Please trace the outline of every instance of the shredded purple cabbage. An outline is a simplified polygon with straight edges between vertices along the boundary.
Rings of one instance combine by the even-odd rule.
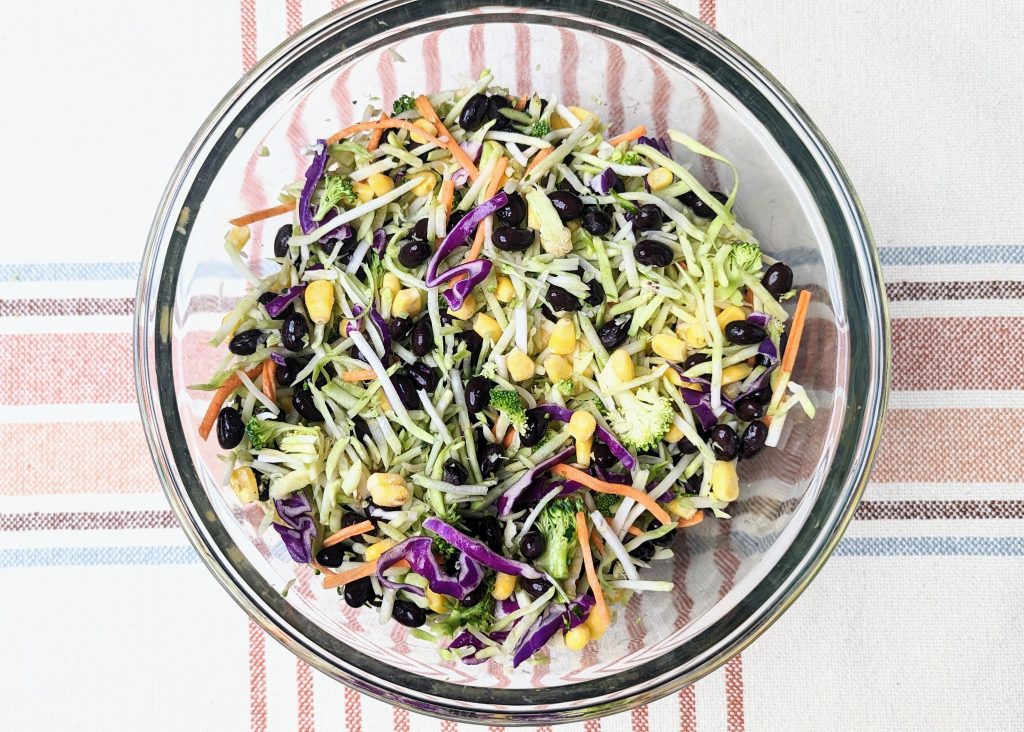
[[[506,516],[514,510],[517,504],[525,503],[520,499],[524,498],[523,494],[531,485],[536,477],[553,466],[565,461],[575,454],[575,447],[569,447],[528,470],[498,498],[497,506],[499,515]]]
[[[305,182],[300,195],[298,211],[299,224],[304,234],[308,234],[318,227],[313,218],[311,210],[312,197],[317,185],[324,173],[328,158],[328,152],[325,140],[318,139],[319,152],[313,158],[310,165],[305,174]]]
[[[308,285],[301,284],[290,288],[283,294],[276,297],[265,305],[267,312],[272,318],[276,318],[282,312],[286,309],[288,305],[303,293]]]
[[[469,211],[452,229],[446,236],[428,263],[426,274],[426,283],[428,287],[435,287],[448,280],[456,268],[449,269],[442,275],[438,275],[438,269],[442,262],[469,239],[470,235],[483,220],[507,204],[508,198],[504,191],[499,191],[495,196]]]
[[[286,357],[279,353],[271,351],[270,355],[270,359],[277,365],[282,366],[286,365]]]
[[[637,144],[646,145],[655,149],[671,159],[671,155],[668,143],[662,137],[656,137],[642,136],[637,139]]]
[[[482,565],[466,554],[460,557],[458,574],[454,576],[447,573],[433,552],[433,540],[428,537],[416,537],[407,539],[384,552],[378,559],[377,576],[383,586],[393,589],[400,589],[422,597],[425,593],[423,589],[410,584],[396,582],[384,576],[384,572],[402,559],[408,562],[412,571],[426,579],[431,590],[460,600],[479,586],[485,575]]]
[[[567,606],[563,604],[552,604],[522,638],[514,650],[512,657],[513,667],[517,667],[544,647],[560,629],[575,627],[584,622],[595,602],[590,595],[582,595]]]
[[[383,228],[379,228],[374,231],[372,241],[372,246],[379,256],[384,257],[387,241],[386,233]]]
[[[375,308],[371,307],[370,312],[370,318],[380,335],[385,354],[390,353],[392,342],[391,332],[389,326],[379,312]]]
[[[618,176],[612,168],[608,167],[601,173],[592,179],[590,185],[593,190],[599,195],[608,195],[618,180]]]
[[[278,515],[285,524],[273,523],[274,528],[280,536],[293,561],[308,565],[312,560],[312,545],[317,532],[316,525],[310,513],[312,509],[310,502],[304,493],[300,491],[292,494],[284,499],[275,499],[274,502]]]
[[[477,658],[477,653],[487,646],[476,636],[467,630],[463,630],[450,642],[446,648],[450,650],[467,647],[471,647],[475,649],[473,653],[461,658],[461,662],[470,665],[476,665],[482,663],[487,659]],[[498,643],[502,643],[507,637],[510,631],[499,631],[486,636]]]
[[[710,397],[709,393],[699,392],[695,390],[684,388],[679,389],[685,401],[691,408],[705,430],[709,430],[716,425],[718,420],[710,405]]]
[[[532,482],[515,503],[516,507],[521,507],[534,504],[554,489],[558,488],[559,492],[556,498],[567,496],[581,488],[580,484],[573,481],[558,480],[546,483],[539,481]]]
[[[451,309],[458,310],[463,306],[465,300],[476,285],[482,283],[488,276],[492,268],[492,263],[485,259],[479,259],[472,262],[461,264],[446,271],[442,277],[445,279],[449,279],[459,272],[468,275],[454,284],[450,289],[446,290],[443,294]]]
[[[632,471],[637,465],[636,458],[617,440],[613,434],[599,424],[596,428],[595,433],[598,439],[603,442],[626,469]],[[546,412],[553,418],[563,422],[568,423],[572,415],[572,410],[552,404],[539,404],[537,408]]]
[[[505,557],[493,551],[483,543],[464,534],[438,518],[430,517],[423,521],[423,528],[434,533],[462,552],[468,557],[496,571],[533,579],[543,576],[541,572],[526,564]]]

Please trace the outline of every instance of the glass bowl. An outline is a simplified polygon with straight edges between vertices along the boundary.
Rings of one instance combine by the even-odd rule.
[[[135,324],[136,384],[148,441],[167,496],[192,544],[222,585],[261,626],[311,666],[370,695],[428,714],[495,724],[543,724],[613,713],[660,697],[694,681],[724,663],[766,629],[807,585],[836,545],[862,492],[879,437],[888,384],[889,338],[879,267],[858,201],[837,159],[804,113],[772,77],[732,44],[688,15],[651,0],[355,2],[320,20],[279,46],[233,88],[205,122],[174,171],[154,220],[141,269]],[[677,538],[675,560],[651,571],[652,578],[674,580],[678,591],[636,596],[607,635],[578,654],[554,646],[547,661],[513,671],[495,660],[475,667],[440,661],[433,646],[408,637],[404,627],[378,625],[374,613],[348,609],[334,591],[321,591],[307,567],[295,567],[275,537],[255,535],[260,512],[243,511],[223,483],[214,441],[199,441],[196,430],[210,395],[187,390],[186,385],[205,381],[222,354],[205,345],[229,302],[243,292],[246,283],[227,264],[222,245],[228,217],[273,204],[281,184],[300,178],[306,164],[298,147],[358,119],[369,99],[461,86],[485,68],[517,94],[533,90],[593,110],[617,132],[641,124],[660,135],[670,127],[688,132],[735,163],[741,174],[738,218],[757,233],[767,252],[793,266],[796,284],[814,294],[796,375],[818,405],[817,419],[792,418],[780,447],[745,465],[742,494],[730,521],[706,521]],[[731,180],[729,170],[692,157],[676,146],[675,151],[712,188]],[[251,259],[258,264],[279,223],[254,224]],[[298,577],[286,598],[280,590]]]

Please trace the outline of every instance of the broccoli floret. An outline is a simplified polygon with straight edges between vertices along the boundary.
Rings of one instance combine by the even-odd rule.
[[[341,201],[352,205],[357,200],[350,179],[340,176],[325,176],[325,182],[314,218],[318,222],[334,207]]]
[[[568,576],[569,566],[577,546],[576,513],[583,510],[582,503],[577,496],[569,496],[551,501],[540,514],[536,524],[537,528],[546,540],[545,551],[537,561],[537,565],[555,579],[563,579]]]
[[[529,132],[530,136],[537,137],[543,137],[551,132],[550,123],[545,120],[541,120],[535,123],[534,123]]]
[[[402,95],[393,102],[393,115],[398,115],[415,108],[416,104],[414,96],[408,95]]]
[[[500,388],[492,388],[489,397],[490,406],[501,412],[516,429],[521,432],[525,428],[526,418],[525,406],[518,394],[514,391]]]
[[[608,517],[613,516],[622,498],[613,494],[598,492],[593,492],[592,496],[598,510],[603,516]]]
[[[758,245],[750,242],[742,242],[734,245],[729,255],[732,263],[736,268],[752,275],[759,275],[762,267],[761,251]]]
[[[266,421],[261,420],[254,416],[249,419],[245,426],[245,432],[249,439],[252,451],[259,451],[272,442],[276,434],[277,430],[274,422]]]
[[[433,551],[446,559],[456,558],[459,554],[459,550],[441,537],[435,537],[433,540]]]
[[[572,396],[575,392],[575,386],[571,377],[559,380],[556,384],[556,387],[563,396]]]
[[[480,600],[472,606],[464,607],[460,604],[453,608],[449,615],[437,623],[436,628],[446,635],[454,635],[458,628],[467,626],[483,632],[488,631],[495,620],[494,615],[494,600],[491,593],[493,588],[494,578],[493,574],[484,580],[485,590]]]
[[[626,391],[614,396],[617,409],[608,414],[611,427],[626,445],[638,451],[648,450],[656,446],[670,429],[674,416],[673,404],[669,398],[658,395],[653,389],[638,389],[636,393]]]
[[[636,152],[631,150],[624,153],[621,158],[621,164],[626,165],[641,165],[641,156]]]

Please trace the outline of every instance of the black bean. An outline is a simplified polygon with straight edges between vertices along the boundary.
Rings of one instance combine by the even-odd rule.
[[[595,441],[592,446],[592,456],[596,465],[603,470],[608,470],[618,464],[618,460],[611,451],[609,447],[602,442]]]
[[[649,563],[652,559],[656,549],[655,545],[652,542],[648,541],[641,544],[628,553],[631,556],[643,562]]]
[[[418,389],[423,389],[429,394],[433,393],[439,382],[439,376],[435,370],[423,362],[416,362],[405,367],[404,372],[415,384]]]
[[[291,386],[295,378],[304,366],[297,358],[286,358],[284,365],[278,365],[275,371],[275,378],[278,385],[285,386]]]
[[[257,350],[262,340],[264,335],[262,331],[258,329],[251,329],[236,334],[229,343],[228,350],[232,353],[236,355],[246,356],[251,355]]]
[[[501,523],[495,516],[485,516],[481,518],[471,520],[467,519],[466,526],[472,535],[482,541],[493,551],[497,553],[501,553],[503,544],[503,531]]]
[[[677,529],[674,528],[662,536],[651,540],[655,545],[662,547],[671,545],[677,534]]]
[[[274,256],[278,258],[283,258],[287,256],[289,252],[288,242],[291,237],[293,232],[293,228],[291,224],[287,224],[280,227],[275,236],[274,243]]]
[[[585,301],[588,306],[599,306],[604,302],[606,294],[603,286],[596,278],[588,283],[589,294]]]
[[[638,243],[634,248],[634,257],[638,263],[654,267],[665,267],[672,263],[674,256],[672,249],[666,244],[660,241],[646,240]]]
[[[544,318],[553,323],[557,323],[559,319],[552,311],[550,307],[546,304],[541,304],[541,313]]]
[[[687,438],[684,438],[675,444],[677,450],[683,455],[696,453],[698,448]]]
[[[546,293],[545,298],[554,311],[569,311],[571,312],[579,310],[581,306],[580,300],[563,288],[556,285],[549,285]]]
[[[320,564],[326,567],[337,567],[341,565],[345,557],[346,551],[344,546],[344,542],[327,547],[321,548],[316,555],[316,561]]]
[[[737,320],[727,324],[723,330],[724,334],[732,343],[740,345],[751,345],[759,343],[767,337],[767,333],[765,329],[754,323],[747,321]]]
[[[392,338],[395,341],[400,341],[408,337],[411,332],[413,327],[413,323],[410,318],[403,317],[393,318],[389,325]]]
[[[734,430],[730,427],[726,425],[716,425],[711,431],[709,440],[713,451],[717,459],[727,461],[735,460],[738,450],[738,439]]]
[[[475,131],[485,122],[487,113],[488,103],[487,97],[482,94],[475,94],[465,104],[460,114],[459,123],[462,128],[467,131]]]
[[[765,407],[760,401],[752,396],[749,396],[739,400],[734,403],[735,413],[738,419],[745,422],[749,422],[760,418],[764,415]]]
[[[511,227],[517,227],[526,219],[527,211],[527,207],[524,199],[519,193],[515,192],[508,196],[508,201],[506,205],[496,211],[495,215],[503,225]]]
[[[687,358],[681,365],[682,370],[686,371],[701,363],[705,363],[711,360],[711,356],[707,353],[696,352],[687,357]]]
[[[626,340],[631,323],[632,316],[629,312],[618,316],[602,325],[597,331],[601,344],[609,351],[616,349]]]
[[[639,207],[637,212],[634,216],[634,230],[639,231],[647,231],[659,229],[663,223],[663,214],[660,208],[654,204],[646,204]]]
[[[456,209],[453,209],[447,221],[447,231],[451,232],[454,228],[465,216],[467,212]],[[470,232],[470,237],[476,231],[476,227]]]
[[[679,201],[690,208],[695,215],[702,218],[715,218],[715,211],[707,204],[693,191],[689,191],[678,197]],[[727,195],[718,191],[709,191],[710,195],[719,201],[724,204],[728,199]]]
[[[504,456],[502,448],[499,444],[488,443],[481,452],[478,459],[482,477],[487,478],[496,472]]]
[[[755,399],[761,404],[766,405],[770,403],[772,397],[772,393],[771,389],[766,387],[750,394],[749,396]]]
[[[739,456],[744,459],[748,459],[754,456],[764,448],[768,433],[768,428],[765,423],[759,420],[755,420],[750,423],[743,432],[740,439]]]
[[[520,577],[519,584],[531,597],[536,598],[547,592],[551,585],[549,581],[543,577],[539,578],[529,578]]]
[[[347,511],[342,517],[340,528],[344,529],[361,523],[367,519],[365,517],[354,511]],[[351,541],[356,541],[360,540],[359,537],[354,537]]]
[[[502,226],[494,230],[492,234],[492,241],[495,247],[502,251],[519,252],[524,251],[532,245],[535,239],[535,231],[528,229],[511,228],[506,226]]]
[[[301,417],[311,422],[319,422],[323,421],[323,417],[313,400],[312,394],[307,388],[297,388],[292,397],[292,403],[295,410]]]
[[[366,438],[372,438],[366,422],[362,417],[357,415],[351,418],[353,425],[354,432],[358,440],[362,442]]]
[[[453,485],[463,485],[468,480],[469,474],[467,469],[459,462],[453,458],[448,458],[443,465],[442,480]]]
[[[466,383],[465,390],[465,397],[467,408],[470,414],[476,414],[480,412],[489,405],[490,397],[490,392],[495,386],[494,382],[483,376],[475,376]]]
[[[413,231],[416,238],[423,240],[427,240],[428,228],[428,219],[424,218],[419,220],[415,223]]]
[[[770,294],[777,299],[792,289],[793,281],[793,273],[791,268],[782,262],[776,262],[767,269],[762,278],[761,283]]]
[[[555,191],[548,196],[563,223],[567,223],[577,219],[583,214],[583,205],[579,196],[573,192],[569,191]]]
[[[531,409],[526,412],[526,418],[524,428],[520,435],[520,442],[522,446],[529,447],[536,446],[544,436],[550,417],[543,409]]]
[[[699,494],[703,481],[703,473],[696,473],[685,480],[684,485],[684,493],[687,495],[695,495]]]
[[[371,581],[368,576],[346,583],[343,595],[346,603],[351,607],[356,608],[361,607],[369,602],[373,596],[373,589]]]
[[[261,294],[258,299],[257,302],[265,307],[273,300],[277,298],[277,293],[272,291],[268,291]]]
[[[459,601],[459,605],[464,608],[472,607],[481,601],[487,593],[488,587],[488,583],[485,581],[481,581],[477,586],[477,587],[465,594],[465,596]]]
[[[391,378],[392,383],[399,396],[402,403],[407,409],[414,409],[420,407],[420,402],[416,392],[416,383],[407,375],[397,371]]]
[[[425,241],[417,239],[413,239],[405,243],[400,249],[397,257],[400,264],[408,269],[412,269],[420,266],[430,259],[432,252],[430,245]]]
[[[300,313],[295,312],[288,316],[285,320],[281,329],[281,341],[283,346],[290,351],[295,352],[302,350],[305,346],[305,338],[309,331],[308,323],[305,317]]]
[[[595,236],[602,236],[610,231],[612,226],[612,220],[608,215],[595,206],[587,206],[583,212],[582,225],[587,232]]]
[[[520,545],[520,551],[522,555],[526,560],[531,561],[538,559],[544,552],[546,548],[546,541],[543,535],[538,531],[534,530],[530,530],[522,537]]]
[[[416,356],[421,357],[428,355],[434,346],[433,332],[429,317],[423,316],[414,326],[411,333],[411,349]]]
[[[232,449],[240,443],[245,433],[245,427],[239,411],[231,407],[223,407],[218,414],[216,425],[216,429],[218,442],[223,449]]]
[[[467,330],[456,334],[456,338],[464,343],[470,354],[470,366],[473,367],[479,361],[479,357],[483,346],[483,339],[479,334],[471,330]]]
[[[486,114],[487,118],[495,120],[492,130],[499,131],[512,131],[514,126],[512,120],[499,110],[511,107],[507,98],[501,95],[493,95],[487,99],[487,110]]]
[[[269,494],[269,479],[267,475],[260,472],[256,472],[258,493],[258,500],[262,502],[268,501],[270,497]]]

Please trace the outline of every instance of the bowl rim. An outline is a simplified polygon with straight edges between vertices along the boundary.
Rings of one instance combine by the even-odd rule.
[[[682,11],[657,0],[560,0],[516,2],[509,0],[381,0],[358,0],[326,15],[276,47],[234,85],[200,127],[177,164],[153,220],[141,265],[133,329],[136,391],[146,437],[161,485],[188,539],[218,581],[255,622],[308,664],[364,693],[417,712],[466,721],[512,725],[575,721],[621,711],[671,693],[720,667],[765,631],[795,600],[822,567],[843,534],[864,489],[879,442],[888,395],[891,351],[888,315],[879,261],[861,205],[836,155],[803,110],[775,78],[729,40]],[[374,23],[384,21],[386,27],[434,19],[447,8],[458,17],[473,9],[496,9],[496,14],[475,16],[485,21],[502,20],[510,7],[543,10],[545,22],[558,24],[559,15],[595,22],[610,33],[622,26],[608,22],[636,15],[644,21],[651,51],[692,61],[691,54],[721,63],[711,77],[724,85],[755,82],[780,127],[768,130],[803,146],[792,154],[807,154],[810,167],[800,173],[818,177],[831,200],[814,201],[831,205],[842,229],[829,232],[834,244],[849,240],[852,266],[842,270],[843,304],[849,309],[851,295],[864,310],[869,327],[866,369],[850,369],[850,384],[863,388],[863,410],[857,415],[846,414],[843,429],[857,428],[842,482],[830,490],[831,508],[810,537],[805,524],[777,564],[725,619],[645,666],[632,669],[616,684],[604,679],[545,689],[488,689],[435,681],[372,659],[336,641],[330,651],[298,630],[286,602],[255,589],[242,564],[228,558],[220,540],[227,536],[204,520],[194,501],[186,501],[182,481],[196,478],[189,451],[167,447],[180,420],[174,397],[169,332],[180,258],[188,239],[189,223],[178,223],[181,206],[201,202],[205,188],[195,182],[209,174],[212,155],[227,156],[237,143],[233,130],[258,117],[270,102],[260,96],[262,86],[305,58],[314,67],[326,59],[336,35],[346,33],[384,45],[387,39]],[[678,672],[678,659],[690,662],[689,671]],[[179,255],[171,272],[166,268],[175,253]],[[773,578],[777,580],[767,591],[758,593]],[[607,12],[595,18],[595,6]]]

